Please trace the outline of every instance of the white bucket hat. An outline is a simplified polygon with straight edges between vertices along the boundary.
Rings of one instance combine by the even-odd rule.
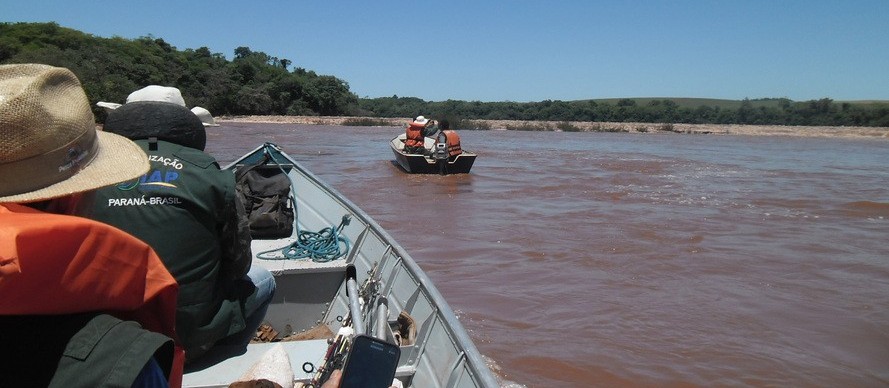
[[[173,103],[185,107],[187,107],[179,89],[174,87],[154,85],[150,85],[133,92],[126,98],[126,103],[141,101],[153,101]]]
[[[214,127],[219,126],[215,121],[215,120],[209,111],[203,107],[195,106],[191,110],[201,121],[205,127]]]
[[[96,124],[86,95],[77,77],[68,69],[37,64],[16,64],[12,65],[0,65],[0,183],[0,203],[16,202],[21,203],[40,201],[92,190],[139,177],[149,170],[148,158],[139,146],[122,136],[96,130]]]
[[[125,102],[126,103],[144,101],[152,101],[173,103],[185,107],[187,107],[179,89],[174,87],[155,85],[150,85],[135,91],[129,94]],[[123,104],[100,101],[95,105],[111,110],[118,108]]]
[[[413,121],[416,123],[423,125],[427,124],[429,120],[424,117],[423,115],[419,116]]]

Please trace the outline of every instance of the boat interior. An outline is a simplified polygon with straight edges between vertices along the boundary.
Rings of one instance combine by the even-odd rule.
[[[253,239],[252,246],[254,258],[252,264],[266,268],[276,277],[277,289],[259,332],[264,342],[251,344],[247,347],[225,349],[192,365],[187,365],[183,383],[184,387],[225,387],[238,380],[274,346],[281,345],[289,358],[296,386],[309,383],[324,362],[329,343],[345,322],[351,322],[355,330],[399,345],[400,355],[395,375],[404,387],[477,386],[478,364],[485,364],[471,352],[467,354],[463,349],[473,345],[450,309],[425,274],[391,237],[359,209],[309,172],[303,170],[284,154],[278,154],[276,160],[281,166],[263,166],[281,170],[290,176],[296,216],[294,236],[270,239]],[[349,217],[348,225],[343,225],[341,232],[349,244],[347,253],[339,259],[323,262],[286,259],[278,252],[295,241],[297,231],[316,231],[343,224],[343,217]],[[236,169],[262,156],[255,152],[225,168]],[[257,258],[261,252],[271,252],[272,259]]]
[[[406,134],[401,134],[394,138],[391,142],[392,146],[398,151],[403,152],[404,150],[404,145],[406,138]],[[424,148],[429,151],[430,155],[434,151],[435,147],[436,139],[429,137],[424,137]],[[432,160],[431,156],[426,159]]]

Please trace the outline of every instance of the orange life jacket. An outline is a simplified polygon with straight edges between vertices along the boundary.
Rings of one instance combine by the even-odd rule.
[[[405,147],[424,147],[424,141],[423,130],[426,126],[416,123],[412,122],[406,127],[406,132]]]
[[[47,213],[17,204],[0,204],[0,304],[0,315],[50,315],[100,311],[109,313],[121,319],[137,321],[146,329],[163,334],[178,341],[175,330],[176,303],[178,285],[153,250],[143,242],[116,228],[99,222],[79,217]],[[178,344],[171,376],[170,386],[180,386],[185,356]]]
[[[449,156],[452,157],[458,155],[462,153],[462,148],[461,148],[459,135],[453,130],[445,130],[441,132],[445,133],[448,150]]]

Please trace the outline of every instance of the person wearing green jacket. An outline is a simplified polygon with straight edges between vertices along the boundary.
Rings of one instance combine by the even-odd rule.
[[[108,113],[103,130],[133,139],[148,155],[151,167],[148,173],[136,180],[98,190],[92,208],[83,210],[82,215],[116,226],[143,240],[153,247],[180,285],[176,322],[177,332],[186,351],[186,362],[192,363],[218,344],[246,346],[261,323],[275,290],[274,277],[262,267],[251,267],[250,234],[244,210],[236,194],[234,174],[230,171],[221,170],[216,160],[204,152],[206,133],[201,120],[187,108],[176,103],[153,101],[137,101],[124,104]]]

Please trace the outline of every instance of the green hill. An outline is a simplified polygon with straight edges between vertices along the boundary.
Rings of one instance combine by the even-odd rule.
[[[116,37],[108,38],[98,37],[52,23],[0,23],[0,64],[17,63],[41,63],[68,68],[78,76],[92,102],[103,101],[124,102],[129,93],[147,85],[154,84],[179,87],[187,104],[203,106],[215,114],[294,115],[347,115],[357,106],[357,96],[350,91],[345,81],[298,67],[290,67],[292,61],[242,47],[234,48],[234,59],[229,61],[222,54],[210,52],[206,47],[179,50],[160,38],[144,37],[132,40]],[[96,108],[95,112],[102,118],[103,110]]]
[[[647,105],[655,101],[660,101],[667,100],[675,102],[679,107],[688,108],[696,108],[702,106],[718,107],[724,109],[738,109],[743,105],[745,100],[714,99],[706,98],[674,97],[638,97],[629,99],[635,101],[637,105]],[[785,98],[759,98],[757,99],[747,99],[753,108],[765,107],[768,108],[780,107],[783,102],[794,102]],[[864,106],[868,105],[875,106],[885,105],[889,106],[889,100],[853,100],[851,101],[833,101],[840,104],[845,103],[855,105]],[[592,99],[592,101],[599,103],[615,104],[623,99],[613,98],[606,99]]]
[[[744,101],[740,100],[717,99],[703,98],[677,97],[643,97],[639,98],[628,98],[641,106],[652,104],[651,102],[668,100],[674,102],[678,106],[684,108],[696,108],[702,106],[718,107],[722,109],[736,109],[740,108]],[[756,108],[761,107],[778,107],[781,99],[777,98],[765,98],[763,99],[755,99],[749,100],[752,106]],[[610,99],[593,99],[596,103],[617,104],[622,99],[612,98]]]

